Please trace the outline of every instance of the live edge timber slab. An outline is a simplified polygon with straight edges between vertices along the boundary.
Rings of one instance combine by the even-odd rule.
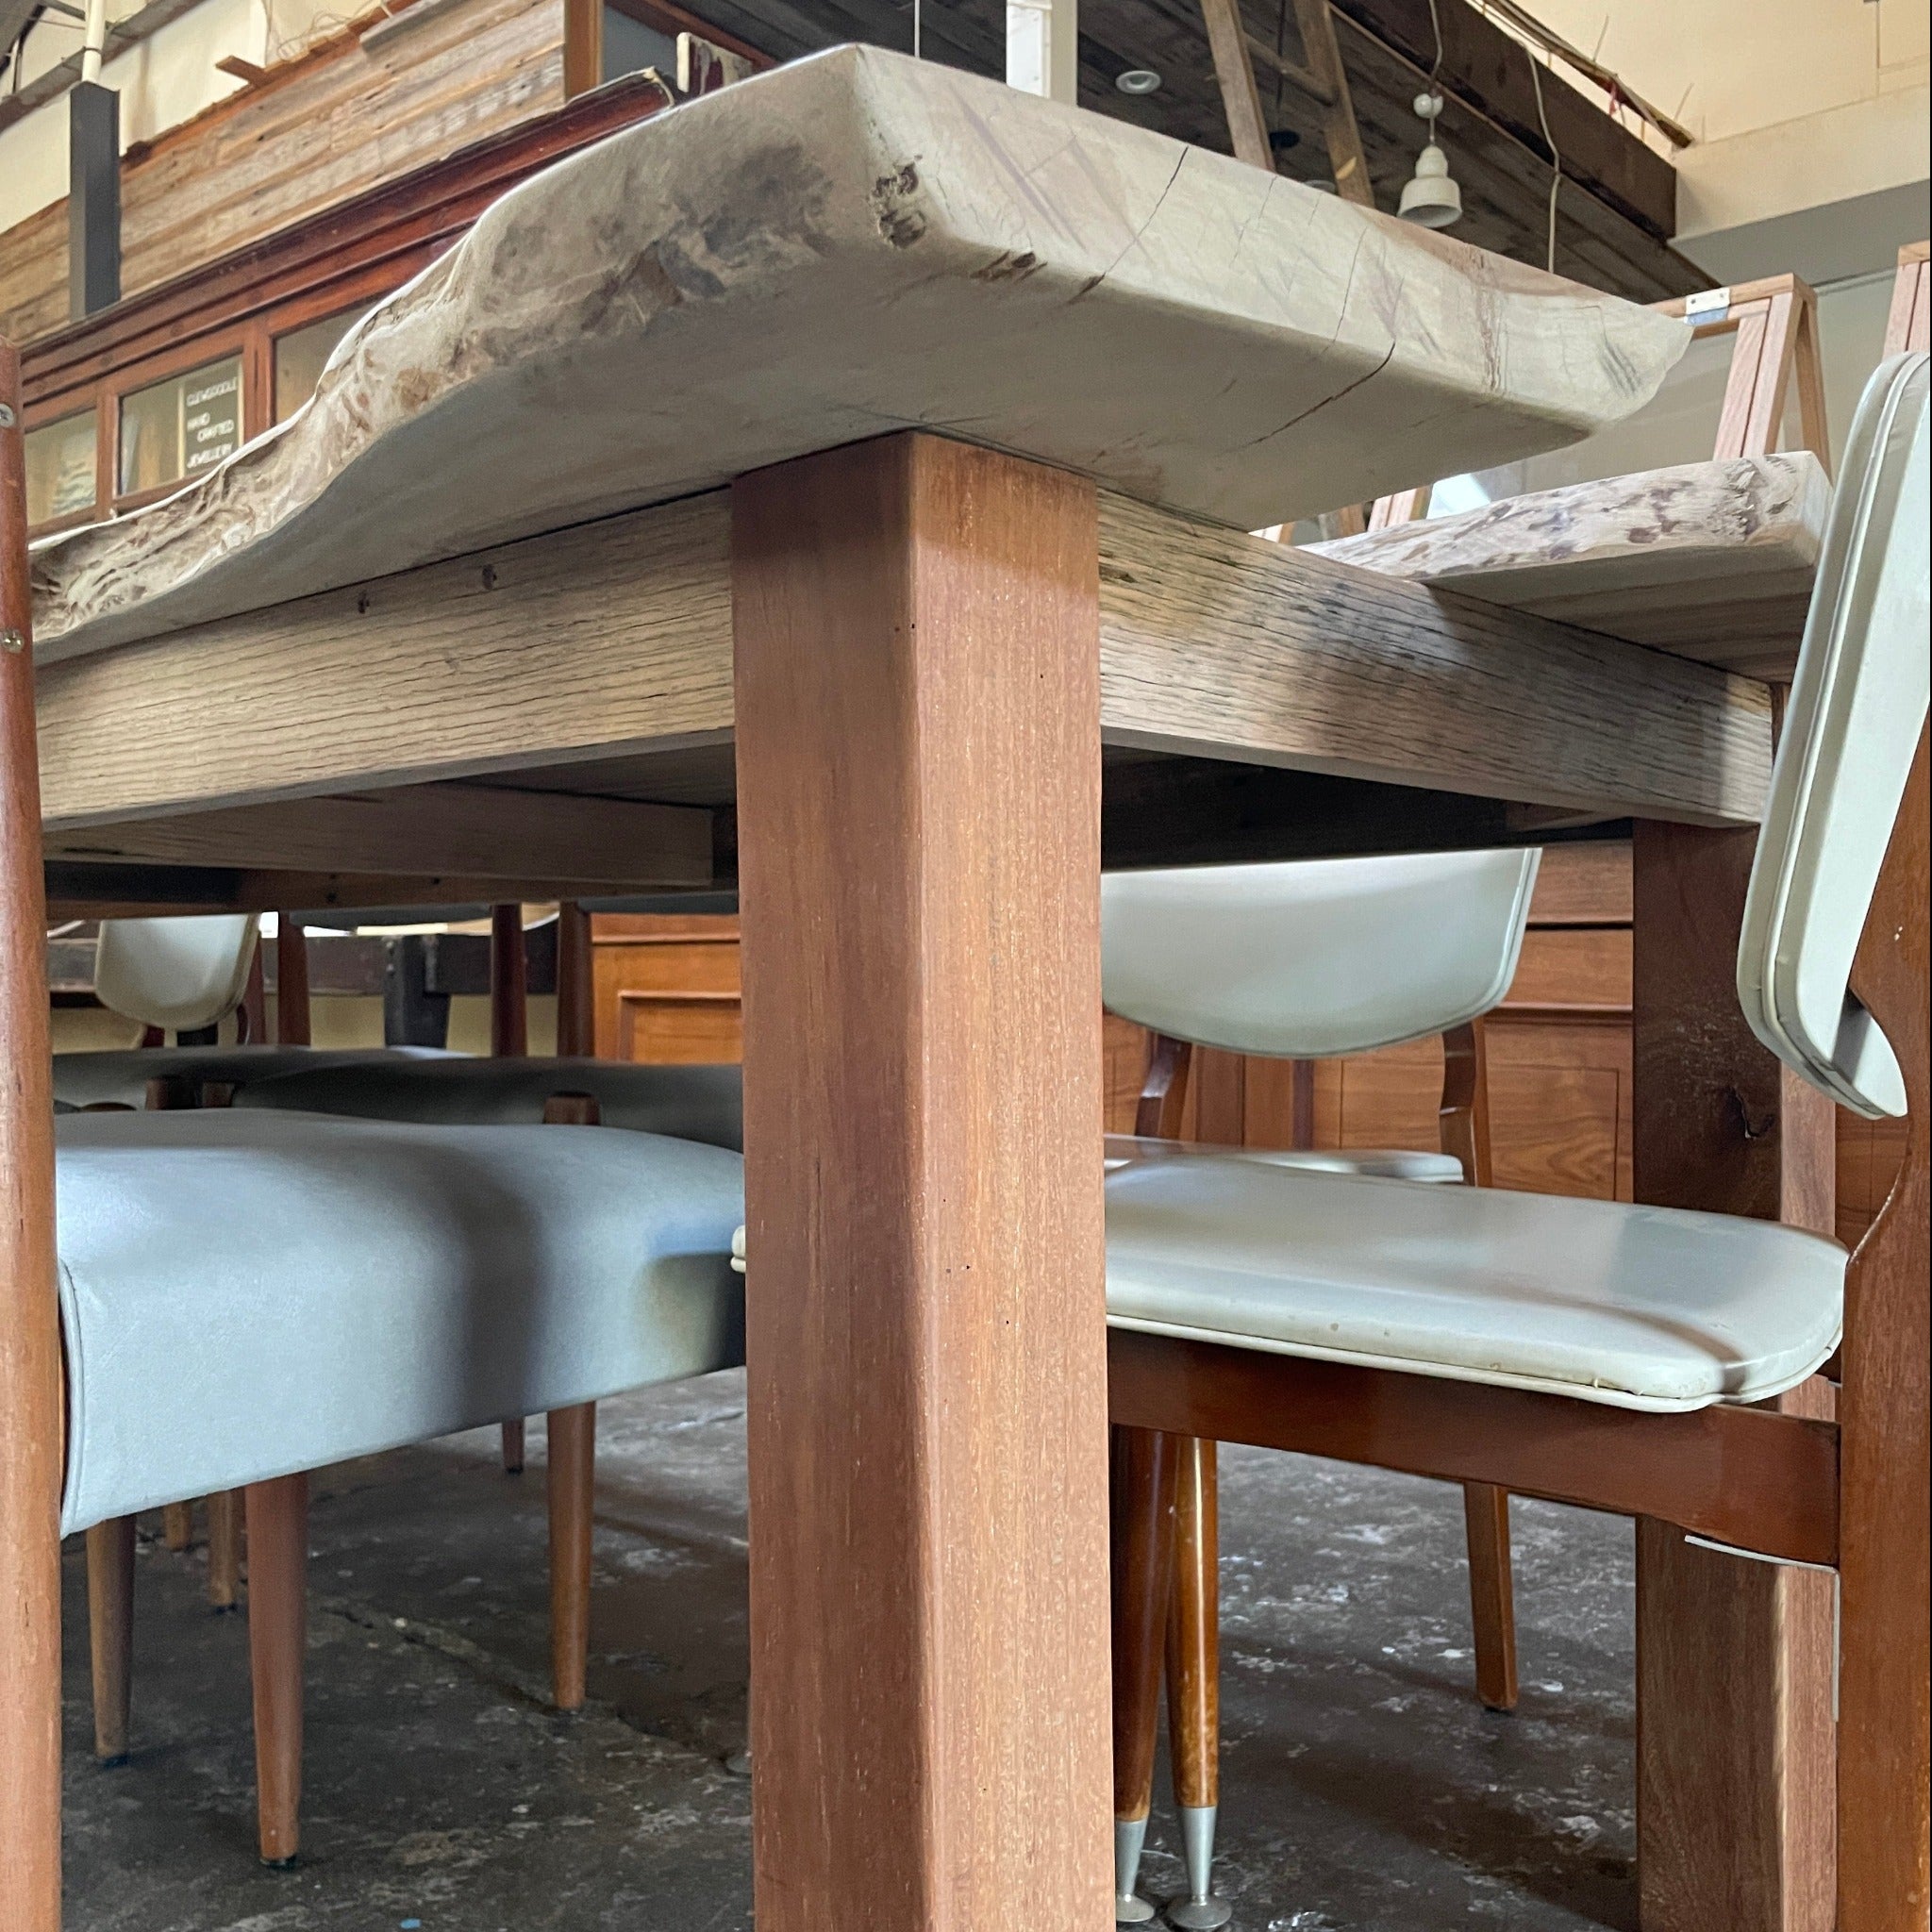
[[[1807,450],[1675,466],[1519,495],[1456,516],[1413,523],[1311,547],[1337,561],[1448,590],[1472,599],[1541,615],[1756,677],[1788,681],[1794,670],[1831,496],[1831,484],[1819,459]]]
[[[734,730],[729,497],[716,491],[47,667],[38,688],[43,804],[51,846],[65,851],[262,861],[265,835],[305,867],[317,862],[323,821],[399,826],[420,855],[423,796],[323,809],[315,826],[238,823],[232,808],[341,793],[725,743]],[[1113,745],[1291,768],[1606,815],[1755,825],[1769,784],[1770,693],[1757,682],[1103,493],[1099,500],[1101,734]],[[560,801],[536,800],[559,822],[521,862],[567,868]],[[690,861],[690,830],[675,813],[658,861]],[[642,824],[625,826],[625,864],[639,864],[649,841]],[[127,822],[178,814],[179,832]],[[121,824],[120,840],[84,834]]]
[[[530,179],[491,207],[459,243],[352,330],[305,408],[186,491],[138,514],[47,541],[34,557],[42,663],[266,606],[729,482],[738,474],[901,428],[925,427],[1090,475],[1132,496],[1245,529],[1561,445],[1624,417],[1648,399],[1689,339],[1680,323],[1168,138],[933,64],[847,46],[658,114]]]

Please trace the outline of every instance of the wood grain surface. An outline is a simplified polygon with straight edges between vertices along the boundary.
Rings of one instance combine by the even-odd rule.
[[[62,1371],[56,1287],[53,1107],[27,558],[24,441],[20,428],[18,360],[12,346],[0,339],[0,1920],[15,1932],[60,1932],[60,1645],[59,1512],[62,1474]]]
[[[322,871],[519,878],[567,877],[616,887],[709,885],[713,876],[712,814],[698,808],[463,783],[286,801],[123,823],[110,835],[97,827],[55,836],[48,843],[49,855],[95,859],[155,859],[173,863],[314,873]]]
[[[760,1932],[976,1932],[1008,1922],[1020,1899],[1039,1932],[1102,1932],[1109,1924],[1107,1490],[1098,927],[1099,656],[1093,493],[1082,480],[979,450],[918,437],[891,439],[744,477],[733,492],[745,1071],[755,1871]]]
[[[1928,1557],[1932,1441],[1928,1441],[1928,1404],[1932,1404],[1932,1324],[1928,1324],[1928,1110],[1932,1110],[1928,1058],[1928,741],[1924,735],[1854,969],[1853,987],[1890,1039],[1905,1074],[1911,1134],[1901,1176],[1850,1267],[1840,1408],[1842,1435],[1842,1649],[1839,1738],[1839,1932],[1904,1932],[1924,1925],[1932,1897],[1932,1855],[1928,1855],[1927,1762],[1932,1751],[1932,1694],[1927,1675],[1932,1644],[1932,1557]]]
[[[1567,1397],[1298,1357],[1116,1328],[1109,1333],[1110,1410],[1115,1423],[1333,1457],[1634,1515],[1663,1515],[1694,1532],[1801,1561],[1830,1562],[1837,1556],[1838,1438],[1833,1425],[1801,1418],[1722,1406],[1668,1416],[1617,1409]]]
[[[1755,676],[1789,678],[1794,667],[1831,497],[1829,476],[1817,456],[1798,451],[1688,464],[1520,494],[1470,511],[1310,547],[1340,561],[1379,571]]]
[[[1831,1932],[1833,1859],[1832,1587],[1829,1579],[1689,1546],[1676,1527],[1641,1521],[1637,1538],[1639,1871],[1644,1932]],[[1772,1219],[1797,1219],[1829,1187],[1831,1127],[1749,1030],[1735,991],[1738,939],[1755,841],[1749,834],[1639,823],[1634,841],[1633,1186],[1636,1201]],[[1801,1386],[1777,1405],[1797,1415],[1817,1413],[1814,1392]]]
[[[47,823],[62,835],[142,816],[382,788],[728,742],[732,727],[727,499],[714,493],[42,669],[40,715]],[[1770,701],[1762,685],[1524,614],[1486,606],[1110,496],[1100,498],[1103,732],[1109,741],[1530,803],[1716,822],[1756,822],[1770,774]],[[200,728],[208,706],[220,706],[223,732]]]

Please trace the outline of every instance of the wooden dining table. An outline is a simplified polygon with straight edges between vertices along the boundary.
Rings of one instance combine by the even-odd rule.
[[[1576,440],[1641,407],[1683,348],[1683,325],[1132,126],[874,50],[840,49],[665,113],[524,184],[344,341],[308,408],[165,504],[42,545],[7,609],[14,721],[35,658],[39,800],[24,726],[8,739],[3,1272],[0,1366],[0,1920],[25,1932],[58,1927],[58,1337],[49,1252],[39,877],[50,916],[508,899],[642,888],[737,890],[743,928],[755,1864],[760,1932],[1098,1932],[1111,1922],[1099,878],[1103,868],[1626,836],[1636,821],[1636,1191],[1646,1200],[1828,1222],[1829,1127],[1749,1035],[1731,988],[1738,916],[1772,761],[1772,688],[1699,656],[1696,624],[1662,648],[1522,608],[1250,536],[1253,529]],[[1829,1748],[1804,1749],[1830,1678],[1779,1572],[1710,1554],[1650,1521],[1640,1527],[1640,1834],[1645,1928],[1803,1926],[1803,1890],[1829,1877]]]

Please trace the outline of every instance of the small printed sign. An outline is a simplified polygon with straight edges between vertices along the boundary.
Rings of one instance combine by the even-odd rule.
[[[210,372],[207,379],[191,378],[183,385],[181,443],[185,474],[192,475],[217,463],[241,446],[240,368],[232,363],[220,372]]]

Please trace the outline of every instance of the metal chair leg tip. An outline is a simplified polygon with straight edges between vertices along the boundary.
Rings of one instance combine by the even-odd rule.
[[[1183,1899],[1169,1904],[1166,1914],[1169,1924],[1182,1932],[1216,1932],[1216,1928],[1225,1925],[1233,1915],[1233,1904],[1223,1898],[1210,1896],[1203,1899]]]
[[[1137,1893],[1115,1896],[1115,1919],[1117,1924],[1138,1924],[1152,1922],[1157,1915],[1157,1907],[1150,1902]]]

